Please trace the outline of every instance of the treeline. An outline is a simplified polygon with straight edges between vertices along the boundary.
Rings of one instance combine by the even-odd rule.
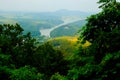
[[[76,50],[76,51],[73,56],[70,56],[70,58],[65,58],[65,57],[61,51],[55,49],[48,43],[41,44],[37,42],[34,38],[31,37],[30,33],[26,34],[22,34],[23,30],[18,24],[14,25],[5,24],[1,25],[0,26],[0,79],[5,80],[120,80],[119,73],[120,75],[120,32],[120,3],[115,0],[111,0],[103,1],[105,0],[100,0],[99,3],[103,5],[99,6],[102,8],[102,12],[99,13],[91,16],[87,19],[87,22],[83,29],[80,33],[82,35],[79,37],[79,41],[83,41],[77,44],[81,44],[87,41],[91,42],[91,46],[85,47],[79,46],[79,50]]]
[[[26,34],[27,35],[22,35],[22,33],[23,29],[18,24],[14,25],[4,24],[2,25],[0,25],[0,79],[9,80],[38,80],[42,79],[46,80],[50,78],[51,75],[58,72],[62,74],[66,74],[67,72],[68,66],[67,68],[68,61],[64,60],[63,56],[61,52],[57,50],[54,50],[51,45],[48,44],[50,43],[47,43],[43,45],[35,45],[38,44],[30,35],[30,33]]]

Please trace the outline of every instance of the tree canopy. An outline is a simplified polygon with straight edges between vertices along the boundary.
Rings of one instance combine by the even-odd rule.
[[[86,80],[90,80],[88,79],[97,80],[116,80],[120,79],[118,76],[119,74],[120,67],[118,67],[120,55],[119,56],[120,50],[120,32],[120,2],[118,2],[115,0],[99,0],[99,2],[97,3],[103,4],[99,7],[103,9],[102,10],[100,13],[93,15],[92,15],[86,20],[88,21],[86,25],[84,26],[83,31],[81,34],[84,42],[87,41],[91,42],[91,45],[85,49],[81,48],[80,48],[79,52],[80,58],[82,55],[85,60],[84,61],[80,61],[78,62],[84,63],[83,66],[83,67],[76,69],[80,71],[77,75],[78,75],[77,79],[83,78],[81,79]],[[74,69],[73,71],[75,71]],[[86,74],[85,72],[86,70]],[[116,57],[117,56],[119,57]]]
[[[22,33],[23,30],[19,24],[12,25],[8,24],[2,24],[4,25],[0,25],[0,79],[9,80],[34,80],[45,79],[49,80],[52,74],[59,72],[61,74],[67,74],[68,66],[67,68],[68,61],[65,60],[61,51],[55,50],[49,43],[41,44],[36,42],[36,40],[29,34],[31,33],[23,34]],[[35,44],[37,43],[37,45]]]
[[[54,48],[49,42],[42,44],[41,44],[35,41],[37,40],[33,38],[30,33],[24,34],[22,34],[23,30],[19,24],[12,25],[8,24],[5,24],[1,25],[0,23],[0,79],[7,80],[120,80],[120,76],[119,78],[120,72],[120,31],[120,2],[119,2],[115,0],[99,0],[98,4],[101,4],[100,8],[102,8],[102,11],[94,15],[91,15],[87,20],[87,22],[83,29],[81,30],[80,37],[83,41],[84,42],[88,41],[92,44],[86,47],[82,46],[82,42],[76,44],[80,44],[78,50],[74,51],[72,56],[67,56],[67,58],[65,58],[64,53],[56,48]]]

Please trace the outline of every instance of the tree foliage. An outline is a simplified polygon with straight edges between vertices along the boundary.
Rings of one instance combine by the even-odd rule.
[[[90,46],[84,47],[81,45],[77,51],[69,58],[65,58],[63,55],[62,51],[57,50],[53,48],[50,44],[51,43],[45,43],[41,45],[39,42],[36,46],[36,40],[35,39],[31,37],[30,33],[26,34],[22,34],[23,29],[17,24],[13,25],[7,24],[0,25],[0,79],[7,80],[59,80],[109,80],[120,80],[119,74],[120,74],[120,44],[120,3],[115,0],[99,0],[100,5],[101,3],[102,12],[99,13],[94,15],[92,15],[86,20],[88,21],[84,27],[84,28],[81,33],[83,42],[89,41],[92,44],[88,45]],[[55,47],[59,45],[55,43]]]
[[[83,41],[88,41],[92,43],[90,46],[85,49],[81,48],[80,49],[78,55],[79,53],[81,59],[77,60],[77,63],[81,63],[79,64],[85,63],[82,65],[77,65],[75,66],[79,66],[74,69],[72,69],[69,71],[68,78],[72,79],[74,78],[77,80],[81,79],[84,80],[119,80],[119,76],[118,78],[120,68],[118,67],[119,65],[120,56],[119,54],[120,48],[119,50],[120,40],[120,18],[119,20],[120,14],[120,3],[115,0],[101,0],[98,2],[102,4],[100,7],[103,9],[102,12],[99,13],[91,16],[86,20],[88,21],[87,23],[84,27],[82,34]],[[73,77],[70,77],[71,76]]]
[[[60,51],[56,50],[48,43],[46,43],[42,45],[39,42],[36,46],[36,41],[35,39],[31,37],[30,33],[24,34],[22,34],[23,29],[17,24],[13,25],[7,24],[2,24],[4,25],[0,25],[0,79],[9,80],[26,80],[26,79],[30,80],[34,80],[45,79],[49,80],[52,74],[54,74],[57,72],[59,72],[61,74],[67,74],[68,66],[67,68],[68,61],[66,61],[63,57],[62,53]]]
[[[89,22],[85,25],[85,29],[83,33],[82,33],[84,38],[89,41],[91,42],[95,40],[96,38],[97,40],[97,36],[98,38],[101,31],[103,32],[107,32],[105,33],[113,31],[115,29],[119,29],[120,23],[120,18],[119,20],[120,14],[120,3],[119,2],[115,2],[117,3],[104,9],[103,10],[103,11],[95,15],[90,16],[87,20]]]

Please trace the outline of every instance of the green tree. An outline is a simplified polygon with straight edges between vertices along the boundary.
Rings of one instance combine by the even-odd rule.
[[[105,8],[109,8],[111,6],[116,6],[116,0],[99,0],[98,4],[99,3],[103,4],[102,5],[98,7],[105,9]]]
[[[83,30],[82,34],[82,38],[85,43],[86,40],[92,43],[91,44],[89,47],[82,49],[80,47],[79,53],[76,55],[79,56],[79,60],[77,60],[74,68],[70,70],[69,70],[67,78],[73,80],[71,79],[80,80],[78,79],[87,80],[119,80],[120,78],[118,77],[120,68],[119,66],[120,62],[120,48],[119,50],[120,44],[120,24],[120,2],[118,2],[115,0],[99,0],[99,3],[103,5],[99,6],[102,8],[102,12],[99,13],[91,16],[86,20],[88,21]]]
[[[68,80],[68,79],[58,73],[55,73],[55,74],[51,76],[50,80]]]
[[[88,22],[85,26],[84,29],[85,29],[82,34],[82,37],[84,37],[84,40],[87,40],[91,42],[92,43],[94,44],[90,46],[92,46],[95,47],[96,45],[96,53],[98,53],[95,58],[100,61],[105,55],[106,52],[112,52],[119,51],[120,44],[119,40],[120,40],[119,36],[120,36],[119,30],[120,31],[120,4],[119,2],[116,2],[116,0],[110,0],[104,1],[106,0],[100,0],[99,3],[103,3],[105,5],[109,5],[104,3],[110,2],[109,3],[109,4],[112,4],[108,6],[103,8],[102,12],[99,13],[95,15],[93,15],[89,18],[88,19],[87,18]]]
[[[35,48],[35,39],[32,38],[30,34],[31,33],[29,33],[25,35],[22,34],[23,30],[20,26],[21,25],[16,24],[14,25],[6,24],[2,24],[4,25],[0,25],[0,45],[1,53],[2,53],[6,54],[11,55],[12,61],[12,63],[16,64],[16,67],[20,67],[25,65],[28,64],[29,64],[29,60],[30,60]]]
[[[24,66],[26,67],[20,67],[22,68],[12,70],[11,73],[11,77],[10,75],[11,80],[43,80],[44,79],[44,75],[36,72],[38,71],[34,68],[29,66]]]
[[[23,67],[26,65],[30,65],[31,62],[28,61],[32,61],[32,58],[31,58],[35,50],[35,40],[31,37],[30,33],[29,33],[25,35],[22,34],[23,30],[19,24],[12,25],[8,24],[0,24],[0,76],[1,74],[0,78],[4,79],[5,80],[9,80],[10,78],[11,73],[14,69],[18,68]]]
[[[49,80],[52,75],[57,72],[64,75],[67,74],[68,67],[67,66],[68,62],[64,59],[63,55],[60,51],[56,50],[48,43],[46,43],[42,45],[38,43],[36,46],[36,41],[35,39],[31,37],[30,33],[26,34],[22,34],[23,30],[18,24],[13,25],[7,24],[2,24],[4,25],[0,25],[0,78],[2,78],[5,80],[27,80],[25,79],[32,80],[37,80],[41,79],[42,74],[39,73],[41,73],[45,74],[44,78],[42,79],[47,79]],[[29,67],[30,66],[32,67]]]
[[[87,40],[91,42],[95,40],[95,38],[96,40],[98,36],[99,38],[99,33],[100,31],[105,32],[110,32],[115,29],[117,29],[115,28],[119,29],[120,23],[120,18],[119,20],[120,14],[120,3],[119,2],[115,2],[117,3],[112,6],[110,6],[102,10],[103,11],[95,15],[90,16],[87,20],[89,22],[85,25],[84,29],[85,28],[84,32],[82,34],[85,40]],[[117,5],[115,8],[114,5]]]
[[[45,74],[49,77],[53,74],[57,72],[59,72],[61,74],[65,75],[67,73],[68,67],[67,68],[68,61],[65,60],[62,53],[60,51],[53,49],[53,47],[48,43],[46,43],[42,45],[37,48],[36,51],[33,56],[33,59],[34,63],[33,64],[36,68],[37,66],[37,69],[41,72]]]

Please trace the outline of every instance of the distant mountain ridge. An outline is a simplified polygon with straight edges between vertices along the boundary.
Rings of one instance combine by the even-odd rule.
[[[94,12],[86,12],[74,10],[70,10],[62,9],[60,10],[59,10],[52,12],[27,12],[13,11],[0,11],[0,15],[1,13],[6,14],[19,14],[17,15],[22,14],[30,14],[43,15],[50,16],[48,15],[55,16],[67,16],[65,15],[70,16],[76,16],[74,15],[79,16],[85,15],[83,16],[88,16],[92,14],[94,14]]]
[[[59,10],[53,13],[60,15],[69,16],[74,16],[74,15],[78,16],[82,16],[86,17],[92,14],[92,13],[85,12],[79,11],[74,11],[62,9],[63,10]]]
[[[6,11],[0,11],[0,24],[4,24],[4,23],[8,24],[12,24],[17,23],[21,25],[23,29],[27,32],[31,32],[36,35],[41,35],[39,34],[38,34],[40,29],[44,29],[51,28],[64,22],[64,20],[67,20],[75,18],[85,18],[89,16],[90,15],[92,14],[90,13],[79,11],[73,11],[67,10],[61,9],[63,10],[59,10],[54,12],[22,12]]]
[[[87,17],[91,15],[92,14],[94,14],[94,12],[90,12],[89,14],[89,12],[77,11],[72,10],[60,9],[62,10],[58,10],[53,12],[40,12],[40,14],[48,15],[60,17],[63,16],[76,16]]]

